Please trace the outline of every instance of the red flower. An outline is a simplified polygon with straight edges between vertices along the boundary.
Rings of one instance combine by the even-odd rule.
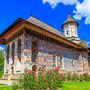
[[[58,71],[60,67],[60,66],[56,67],[52,70],[54,71]]]
[[[28,71],[34,75],[34,78],[36,78],[36,72],[32,70],[30,70]]]
[[[46,80],[43,81],[46,82]]]
[[[47,66],[44,64],[43,63],[42,68],[45,68]]]
[[[84,72],[83,75],[88,75],[88,72]]]
[[[60,68],[60,66],[56,67],[59,68]]]

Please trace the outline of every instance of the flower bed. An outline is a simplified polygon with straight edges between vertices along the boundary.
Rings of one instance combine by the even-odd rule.
[[[52,70],[49,70],[45,71],[44,68],[40,71],[39,72],[37,76],[36,73],[37,72],[30,70],[28,71],[27,74],[24,75],[23,78],[20,79],[17,85],[16,83],[16,86],[14,85],[15,90],[17,88],[21,88],[22,86],[23,89],[34,90],[55,90],[59,88],[62,88],[63,86],[62,78],[58,71],[59,69],[59,67],[56,68]]]

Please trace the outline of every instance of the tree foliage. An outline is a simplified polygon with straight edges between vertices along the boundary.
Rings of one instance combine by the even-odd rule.
[[[0,50],[0,77],[1,77],[4,71],[4,55],[3,51]]]

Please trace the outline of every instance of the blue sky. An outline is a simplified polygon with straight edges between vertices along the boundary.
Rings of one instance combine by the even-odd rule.
[[[32,15],[37,18],[54,27],[61,31],[64,31],[61,28],[62,23],[66,20],[68,13],[69,11],[71,15],[79,24],[80,24],[78,28],[78,34],[81,40],[82,39],[86,40],[86,42],[90,42],[90,13],[90,0],[0,0],[0,33],[2,32],[19,17],[25,19],[25,20],[28,19],[32,11]]]

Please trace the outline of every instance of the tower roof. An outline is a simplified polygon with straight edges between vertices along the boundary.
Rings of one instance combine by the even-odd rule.
[[[64,23],[63,22],[62,27],[63,29],[63,25],[67,24],[68,23],[76,23],[78,27],[79,23],[74,20],[71,16],[69,12],[68,15],[68,16]]]

